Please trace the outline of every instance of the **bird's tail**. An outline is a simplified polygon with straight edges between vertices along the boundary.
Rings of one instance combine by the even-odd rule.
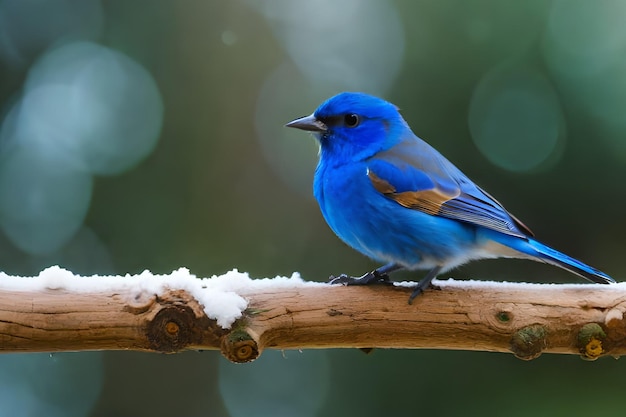
[[[495,239],[501,243],[533,259],[557,266],[582,277],[594,283],[606,284],[615,283],[615,280],[605,273],[586,264],[547,246],[531,238],[523,239],[506,235],[500,235],[503,239]]]
[[[533,239],[528,239],[528,243],[537,253],[537,257],[543,261],[560,267],[584,278],[592,282],[606,284],[615,283],[615,280],[603,272],[547,246]]]

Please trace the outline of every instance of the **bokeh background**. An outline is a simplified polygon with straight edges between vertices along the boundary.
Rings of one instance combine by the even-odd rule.
[[[540,239],[621,279],[624,274],[626,179],[626,2],[619,0],[339,0],[195,0],[0,0],[0,269],[11,274],[32,275],[55,263],[81,274],[169,272],[183,265],[199,276],[209,276],[237,268],[260,278],[299,272],[308,280],[324,280],[332,273],[360,274],[376,266],[341,243],[325,225],[310,191],[318,145],[304,133],[282,127],[288,120],[311,113],[322,100],[345,89],[377,94],[397,104],[416,133],[428,141],[529,225]],[[498,353],[378,350],[367,356],[357,350],[267,352],[254,364],[233,366],[214,351],[166,355],[124,352],[0,355],[0,416],[325,416],[431,415],[534,416],[622,415],[626,404],[625,362],[606,358],[589,364],[573,356],[543,356],[529,363]],[[578,278],[555,268],[526,261],[500,260],[474,263],[447,274],[455,278],[579,282]]]

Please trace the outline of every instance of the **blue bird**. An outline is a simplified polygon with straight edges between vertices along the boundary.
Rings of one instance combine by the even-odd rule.
[[[344,92],[325,101],[310,115],[292,121],[285,126],[311,132],[320,142],[320,156],[314,179],[314,193],[326,222],[339,238],[356,250],[385,265],[358,278],[344,275],[331,278],[331,282],[355,285],[389,282],[388,273],[402,269],[429,269],[410,296],[409,303],[426,288],[437,275],[472,260],[503,257],[528,259],[555,265],[593,282],[606,284],[615,282],[610,276],[537,241],[530,229],[432,147],[414,134],[395,105],[371,95]]]

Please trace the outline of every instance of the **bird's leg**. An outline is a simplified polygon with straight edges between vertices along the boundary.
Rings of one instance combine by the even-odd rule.
[[[426,276],[420,280],[410,296],[407,304],[412,304],[413,300],[419,295],[430,285],[432,281],[438,274],[442,268],[441,266],[436,266],[428,272]]]
[[[331,275],[329,278],[330,284],[359,285],[382,284],[389,284],[389,278],[388,274],[390,273],[404,268],[403,266],[394,263],[390,263],[376,269],[376,270],[369,272],[360,277],[352,277],[345,274],[336,277]]]
[[[389,263],[387,264],[382,266],[371,272],[371,274],[373,274],[379,277],[385,281],[389,281],[389,276],[387,275],[393,272],[404,269],[405,268],[401,265],[394,263]]]

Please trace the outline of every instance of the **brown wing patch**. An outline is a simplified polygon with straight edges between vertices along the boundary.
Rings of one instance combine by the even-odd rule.
[[[371,171],[368,171],[368,176],[373,185],[376,190],[405,207],[412,209],[417,209],[429,214],[435,215],[440,213],[442,205],[460,195],[460,189],[453,194],[444,192],[435,188],[426,190],[416,191],[409,191],[397,193],[395,187],[385,180],[379,177]]]
[[[370,170],[368,168],[367,174],[375,189],[380,193],[385,195],[394,194],[396,190],[395,187],[385,180],[382,179]]]

